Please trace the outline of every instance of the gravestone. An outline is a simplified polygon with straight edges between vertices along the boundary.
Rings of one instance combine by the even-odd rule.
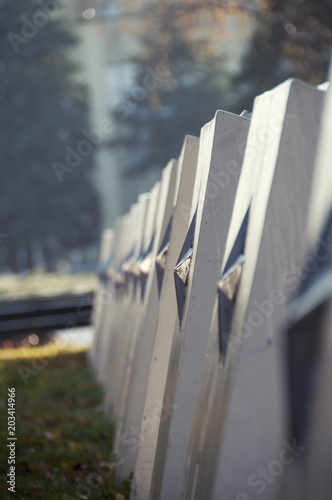
[[[109,380],[114,381],[114,383],[108,382],[112,389],[107,396],[107,401],[111,404],[114,421],[117,422],[120,410],[120,404],[121,394],[124,389],[122,374],[125,368],[126,355],[133,329],[136,323],[136,316],[141,306],[140,290],[138,281],[139,276],[137,268],[135,269],[140,258],[144,229],[147,221],[150,205],[154,210],[154,201],[148,194],[139,197],[139,202],[133,207],[137,207],[127,232],[128,242],[128,246],[123,248],[123,257],[121,265],[121,272],[124,278],[124,285],[120,294],[121,300],[120,304],[115,301],[114,320],[112,321],[113,337],[113,341],[109,348],[110,355],[108,373]],[[159,188],[157,184],[153,197],[158,197]]]
[[[159,300],[159,291],[156,260],[163,250],[174,208],[175,191],[178,187],[178,164],[177,160],[171,160],[162,172],[159,202],[155,221],[153,242],[150,253],[142,262],[141,269],[144,274],[144,304],[132,347],[126,362],[126,374],[124,378],[124,386],[121,410],[117,423],[119,427],[119,433],[117,433],[116,449],[123,460],[123,464],[118,466],[119,477],[126,477],[134,471],[138,448],[139,439],[136,434],[140,429],[144,405],[144,401],[155,334]],[[132,440],[134,436],[137,440],[137,446],[133,447],[132,442],[128,445],[128,439]]]
[[[200,373],[204,356],[214,301],[214,291],[221,263],[239,175],[241,170],[244,149],[250,120],[219,110],[212,121],[203,127],[201,134],[198,161],[198,167],[201,171],[201,183],[199,197],[194,222],[196,228],[190,227],[175,268],[175,284],[177,295],[180,329],[179,335],[174,336],[170,359],[167,385],[164,396],[164,405],[173,405],[174,409],[170,418],[169,431],[167,437],[158,436],[158,460],[161,464],[164,456],[164,466],[162,475],[155,465],[151,494],[151,498],[165,498],[179,498],[181,493],[187,447],[189,441],[191,422],[194,411]],[[192,231],[194,238],[190,242]],[[161,432],[169,429],[162,428]]]
[[[159,255],[163,257],[167,247],[167,259],[164,265],[164,277],[160,297],[156,331],[154,344],[145,399],[145,403],[141,428],[142,441],[140,440],[137,460],[134,477],[132,498],[143,499],[149,498],[153,466],[155,455],[160,420],[164,418],[162,414],[162,402],[165,386],[173,332],[177,314],[176,296],[174,286],[173,269],[181,248],[181,239],[188,229],[196,174],[199,139],[188,135],[185,139],[179,160],[179,185],[175,192],[174,209],[168,247],[162,243]]]
[[[103,288],[101,289],[101,293],[97,298],[99,302],[98,306],[101,310],[101,318],[99,335],[101,340],[100,345],[100,356],[99,367],[97,375],[98,379],[105,389],[105,395],[109,389],[107,377],[108,355],[109,346],[112,336],[112,316],[114,312],[114,301],[120,302],[120,297],[116,298],[115,292],[116,288],[115,282],[119,277],[119,269],[122,256],[122,241],[125,240],[128,220],[128,215],[118,220],[114,232],[114,241],[112,251],[107,262],[104,267],[102,273]]]
[[[332,352],[332,194],[331,158],[332,148],[332,131],[331,127],[332,93],[328,85],[324,85],[327,89],[317,151],[313,184],[308,213],[307,254],[301,265],[299,286],[287,309],[286,345],[287,349],[287,380],[289,391],[290,406],[288,415],[290,434],[295,435],[298,443],[303,450],[283,477],[283,498],[287,500],[298,498],[305,500],[316,498],[327,500],[332,497],[332,485],[330,467],[332,456],[331,426],[332,418],[331,378]]]
[[[206,431],[200,449],[199,466],[196,472],[193,498],[202,498],[202,494],[209,498],[244,499],[259,493],[262,500],[276,498],[279,485],[276,461],[290,444],[286,442],[286,393],[283,356],[284,346],[280,332],[285,319],[285,304],[294,290],[294,270],[304,257],[306,217],[322,103],[324,93],[312,86],[296,80],[289,80],[271,91],[270,124],[265,132],[264,157],[259,184],[252,200],[244,250],[244,263],[233,306],[231,328],[226,354],[216,368],[217,372],[211,396],[211,409],[205,427]],[[275,120],[275,113],[281,114],[281,119]]]
[[[242,258],[251,203],[258,186],[264,161],[265,150],[267,143],[266,131],[272,128],[272,132],[283,117],[277,112],[272,112],[272,92],[266,92],[259,96],[255,100],[246,146],[246,152],[244,158],[235,199],[229,230],[227,235],[223,260],[220,270],[220,277],[226,269],[226,275],[230,278],[242,269]],[[221,338],[219,309],[221,304],[219,299],[222,292],[215,286],[215,302],[205,359],[199,388],[188,450],[186,470],[184,482],[184,490],[188,496],[195,490],[196,478],[199,467],[204,467],[205,463],[200,462],[201,449],[209,423],[208,417],[215,394],[215,387],[217,374],[226,354],[225,343],[225,338]],[[213,454],[214,449],[211,445],[211,452],[208,456],[209,464],[205,473],[209,472],[216,458]],[[230,322],[232,310],[229,306],[228,317]],[[227,337],[228,328],[224,331]],[[233,283],[237,284],[238,280]]]
[[[155,225],[155,214],[159,203],[160,187],[160,181],[153,186],[148,198],[142,200],[143,208],[143,216],[142,225],[140,225],[141,233],[135,252],[135,257],[138,253],[137,261],[133,264],[135,277],[130,287],[128,296],[121,296],[121,300],[117,300],[117,294],[113,303],[113,318],[107,321],[112,329],[112,334],[108,352],[108,365],[106,370],[108,383],[110,387],[105,394],[105,407],[110,410],[116,426],[116,432],[119,432],[118,420],[121,409],[121,398],[122,394],[125,389],[125,381],[123,375],[126,363],[126,353],[122,355],[122,359],[117,355],[122,346],[128,346],[132,340],[133,333],[138,318],[143,307],[141,296],[140,266],[144,256],[148,253]],[[119,265],[121,267],[126,260],[124,254]]]

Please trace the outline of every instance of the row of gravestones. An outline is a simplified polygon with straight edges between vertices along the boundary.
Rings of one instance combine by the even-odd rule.
[[[218,110],[213,120],[202,128],[200,138],[186,136],[179,160],[171,160],[150,193],[141,195],[128,214],[120,219],[114,231],[105,231],[101,251],[101,285],[95,301],[95,336],[91,354],[92,365],[105,390],[105,407],[116,424],[115,448],[118,477],[124,479],[133,471],[132,498],[142,500],[216,499],[231,500],[267,499],[304,500],[332,498],[332,342],[332,221],[332,93],[326,84],[318,88],[296,80],[289,80],[256,98],[252,114],[244,112],[241,116]]]

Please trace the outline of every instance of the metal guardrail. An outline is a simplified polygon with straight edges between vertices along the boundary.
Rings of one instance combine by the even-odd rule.
[[[94,293],[90,292],[81,294],[69,294],[52,297],[22,299],[13,301],[6,301],[0,302],[0,336],[22,333],[43,333],[58,329],[68,328],[74,326],[85,326],[90,324]]]

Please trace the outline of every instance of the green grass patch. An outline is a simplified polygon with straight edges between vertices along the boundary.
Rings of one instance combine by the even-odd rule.
[[[114,432],[113,427],[102,411],[102,390],[94,380],[88,365],[86,353],[62,354],[53,357],[0,360],[0,429],[1,441],[0,456],[1,470],[0,498],[32,498],[72,500],[77,499],[128,499],[130,494],[130,481],[125,481],[120,485],[115,484],[115,464],[111,454]],[[16,494],[9,493],[7,481],[8,464],[7,395],[7,388],[16,388],[16,407],[15,411],[16,427]]]

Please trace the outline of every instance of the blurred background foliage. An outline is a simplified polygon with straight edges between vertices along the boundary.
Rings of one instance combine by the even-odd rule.
[[[68,56],[68,51],[78,42],[72,33],[64,27],[61,20],[49,18],[46,26],[35,31],[31,23],[38,4],[32,0],[5,0],[0,3],[0,163],[1,173],[0,196],[0,223],[1,233],[9,235],[1,242],[2,251],[6,247],[10,267],[17,271],[21,262],[31,266],[40,258],[38,254],[42,251],[47,262],[60,258],[65,250],[91,244],[99,239],[100,215],[98,195],[94,184],[93,158],[83,158],[79,167],[66,177],[65,182],[59,182],[52,167],[53,161],[64,162],[67,145],[75,146],[81,139],[82,130],[88,126],[88,101],[87,90],[79,81],[77,67]],[[23,25],[27,26],[26,31],[22,32]]]
[[[161,169],[169,158],[178,156],[185,133],[198,135],[202,125],[213,118],[214,112],[220,108],[240,114],[244,109],[251,110],[255,96],[292,77],[317,85],[325,80],[330,54],[332,35],[332,2],[328,0],[263,0],[259,2],[235,1],[178,2],[166,1],[149,10],[148,20],[141,36],[141,56],[135,59],[138,65],[136,84],[140,85],[147,67],[161,66],[165,79],[164,85],[150,92],[148,98],[134,108],[125,121],[115,108],[114,115],[118,120],[121,132],[114,140],[114,147],[124,146],[122,169],[124,175],[140,174],[142,170],[153,168]],[[232,51],[227,45],[227,31],[230,18],[238,20],[235,46]]]
[[[116,216],[127,210],[140,191],[149,190],[170,158],[178,157],[185,134],[199,135],[200,129],[221,108],[238,114],[244,109],[251,110],[255,96],[293,76],[315,85],[325,81],[329,61],[332,36],[332,1],[328,0],[162,0],[79,0],[71,2],[64,0],[0,0],[0,102],[1,106],[0,153],[1,182],[0,187],[0,262],[2,269],[20,270],[25,267],[36,267],[39,260],[51,261],[70,260],[73,250],[98,246],[101,228],[113,223]],[[82,60],[75,60],[75,48],[83,42],[78,35],[87,25],[96,27],[96,33],[107,57],[103,62],[111,87],[115,84],[120,88],[115,98],[106,86],[103,111],[114,123],[113,133],[93,153],[81,158],[80,166],[63,174],[63,182],[59,182],[52,165],[55,161],[64,164],[67,146],[75,150],[83,138],[82,131],[94,125],[93,95],[101,91],[94,90],[81,61],[90,57],[85,51]],[[37,8],[44,4],[46,9],[52,1],[61,6],[63,15],[53,16],[27,42],[21,43],[16,55],[8,33],[22,34],[24,19],[32,20]],[[114,70],[124,53],[126,58],[122,65],[130,68],[130,78],[122,82],[121,73]],[[98,164],[97,154],[100,149],[104,150],[103,166]],[[111,209],[107,209],[107,197],[115,199]],[[95,36],[92,31],[85,31],[85,37]],[[108,176],[100,177],[103,167]],[[118,49],[126,44],[126,50]]]

